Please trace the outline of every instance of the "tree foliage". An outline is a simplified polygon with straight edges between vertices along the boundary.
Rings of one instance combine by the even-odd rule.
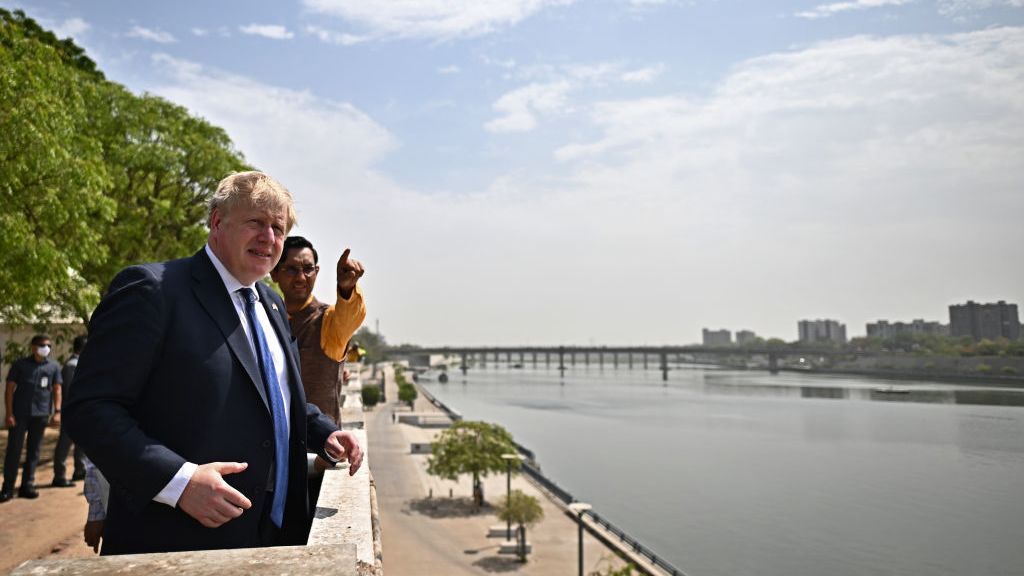
[[[500,425],[477,421],[457,421],[449,428],[441,432],[433,443],[432,454],[428,459],[428,474],[455,481],[461,474],[472,474],[474,486],[478,484],[481,477],[485,477],[492,473],[504,473],[507,465],[501,454],[515,453],[516,449],[511,434]]]
[[[517,489],[512,491],[508,496],[503,496],[496,507],[496,513],[500,520],[530,527],[542,520],[544,515],[543,510],[537,498],[526,494]]]
[[[83,267],[88,261],[106,258],[101,227],[114,218],[114,202],[104,196],[103,189],[110,184],[99,143],[87,135],[90,117],[89,108],[96,99],[97,85],[78,70],[65,64],[56,49],[25,34],[6,10],[0,16],[0,182],[0,272],[0,312],[9,319],[24,320],[53,297],[57,287],[69,282],[69,271]]]
[[[374,407],[379,403],[380,397],[380,389],[378,386],[370,384],[365,384],[361,391],[361,399],[364,406],[370,408]]]
[[[496,511],[500,520],[517,524],[519,528],[517,532],[519,561],[526,562],[526,527],[532,526],[541,520],[544,515],[543,510],[537,498],[526,494],[519,490],[513,490],[509,495],[502,498],[499,502]]]
[[[116,271],[132,263],[187,256],[203,245],[206,200],[218,181],[232,171],[247,169],[241,154],[235,150],[225,132],[177,106],[152,95],[135,95],[120,85],[106,80],[82,49],[69,40],[59,40],[21,12],[0,11],[0,201],[5,208],[0,215],[0,283],[0,316],[9,321],[42,320],[54,315],[74,315],[86,320]]]
[[[366,351],[366,357],[365,362],[372,364],[383,360],[385,350],[387,347],[387,343],[383,335],[375,332],[368,327],[362,326],[353,337],[353,340],[358,342]]]
[[[414,385],[408,383],[404,383],[399,386],[398,396],[400,401],[403,402],[408,403],[411,409],[413,407],[414,403],[418,396],[418,393]]]

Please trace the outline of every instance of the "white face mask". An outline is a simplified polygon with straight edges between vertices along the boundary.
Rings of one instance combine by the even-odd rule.
[[[39,356],[44,358],[48,356],[51,350],[50,346],[39,346],[41,347],[37,347],[37,353]]]

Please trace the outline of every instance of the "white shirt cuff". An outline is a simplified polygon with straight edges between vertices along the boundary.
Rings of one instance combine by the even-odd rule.
[[[154,501],[165,504],[171,507],[176,507],[177,503],[194,473],[199,468],[197,464],[186,462],[179,470],[171,480],[153,499]]]

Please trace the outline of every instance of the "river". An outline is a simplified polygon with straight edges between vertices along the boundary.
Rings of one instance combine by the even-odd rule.
[[[691,576],[800,575],[860,576],[869,574],[1024,575],[1024,391],[926,382],[889,382],[853,377],[676,367],[663,383],[660,371],[579,365],[562,375],[555,369],[491,367],[451,374],[450,382],[422,381],[433,394],[469,419],[501,423],[519,442],[534,451],[545,475]]]

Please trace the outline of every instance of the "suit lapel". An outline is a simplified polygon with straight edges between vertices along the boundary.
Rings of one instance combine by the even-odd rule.
[[[192,259],[193,291],[197,299],[213,320],[223,334],[229,348],[243,367],[250,378],[268,413],[270,409],[258,363],[241,324],[238,315],[224,284],[205,251],[201,249]]]

